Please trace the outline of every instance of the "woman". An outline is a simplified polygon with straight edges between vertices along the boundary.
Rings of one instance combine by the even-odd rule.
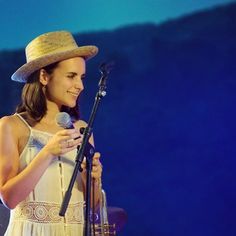
[[[79,174],[72,191],[71,199],[65,217],[60,217],[59,212],[62,200],[73,172],[77,146],[81,144],[82,136],[79,130],[87,124],[83,121],[79,120],[77,106],[78,97],[83,90],[83,80],[85,76],[85,61],[96,55],[98,50],[95,46],[78,47],[71,34],[65,31],[60,31],[44,34],[31,41],[26,48],[27,63],[18,69],[12,76],[13,81],[26,82],[22,92],[22,102],[17,108],[15,115],[3,117],[0,121],[0,194],[2,202],[11,210],[10,223],[4,236],[46,236],[83,235],[83,228],[84,218],[83,213],[86,176],[85,169],[85,162],[82,163],[83,172]],[[92,175],[94,182],[95,204],[99,202],[99,186],[102,170],[99,153],[94,153]],[[56,124],[55,117],[60,111],[67,111],[74,120],[74,129],[64,129]],[[93,144],[92,136],[89,141]]]

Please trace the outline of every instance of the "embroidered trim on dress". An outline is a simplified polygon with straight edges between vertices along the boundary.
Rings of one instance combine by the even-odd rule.
[[[83,202],[78,203],[74,204],[70,204],[67,209],[67,211],[64,217],[59,216],[60,206],[60,205],[55,203],[35,202],[27,202],[27,204],[19,204],[19,206],[13,210],[14,212],[14,220],[27,220],[32,221],[38,223],[61,223],[59,222],[73,224],[83,223]]]

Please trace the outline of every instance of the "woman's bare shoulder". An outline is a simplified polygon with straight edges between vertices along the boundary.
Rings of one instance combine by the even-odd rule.
[[[26,127],[16,114],[13,115],[5,116],[0,119],[0,130],[3,132],[12,132],[12,134],[18,134],[22,132],[26,129]]]
[[[5,116],[0,119],[0,124],[1,128],[7,129],[11,128],[15,126],[17,126],[16,121],[18,124],[16,115],[8,115],[10,116]]]

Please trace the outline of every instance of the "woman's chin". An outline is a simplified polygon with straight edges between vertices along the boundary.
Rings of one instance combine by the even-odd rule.
[[[66,106],[70,108],[74,108],[76,106],[76,102],[72,102],[74,103],[68,103]]]

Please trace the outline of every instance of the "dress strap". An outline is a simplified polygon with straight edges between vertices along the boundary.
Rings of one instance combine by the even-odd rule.
[[[15,116],[16,114],[18,118],[19,116],[19,118],[29,129],[31,132],[31,127],[28,123],[19,113],[15,113]]]

